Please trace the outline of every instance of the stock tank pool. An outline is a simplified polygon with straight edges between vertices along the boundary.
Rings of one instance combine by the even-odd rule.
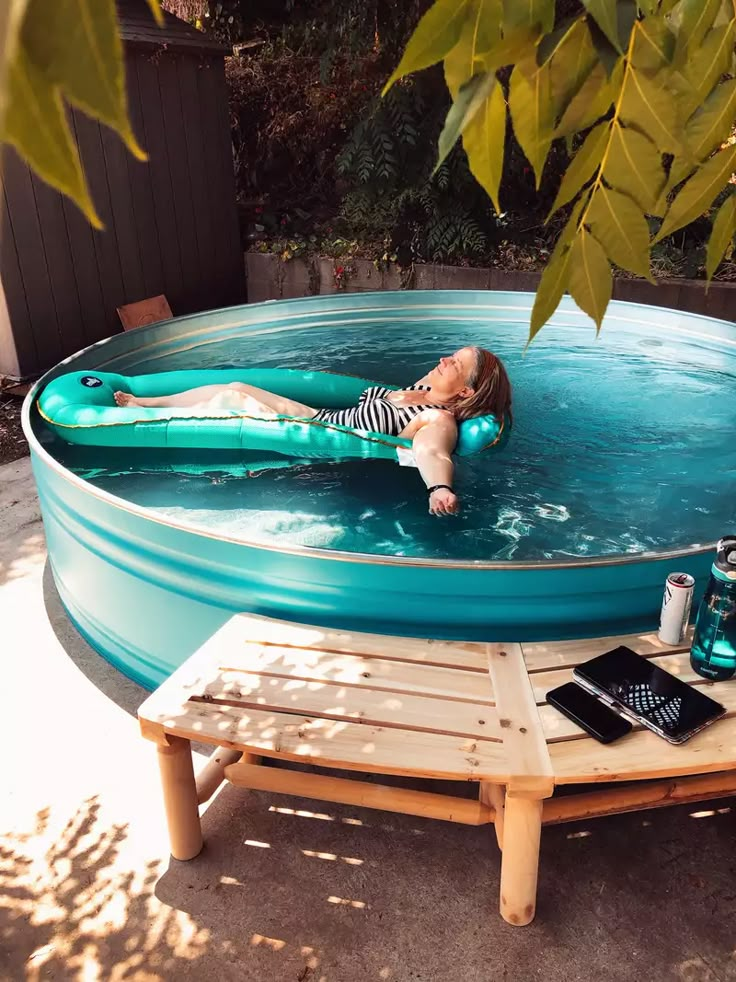
[[[73,356],[42,379],[26,401],[25,418],[56,585],[69,615],[95,648],[129,675],[149,686],[157,684],[237,611],[250,611],[319,625],[386,633],[473,640],[546,640],[619,633],[656,627],[665,576],[675,570],[689,571],[703,587],[715,538],[736,528],[736,325],[696,315],[613,301],[598,339],[591,322],[568,298],[525,355],[532,294],[413,291],[321,297],[245,306],[179,318],[114,337]],[[491,348],[504,359],[514,386],[514,427],[504,450],[456,460],[456,484],[464,507],[458,518],[431,517],[418,471],[383,460],[301,463],[273,454],[71,447],[54,436],[35,412],[35,397],[43,384],[62,372],[93,369],[131,374],[183,369],[259,366],[332,370],[395,384],[412,384],[443,355],[470,343]]]

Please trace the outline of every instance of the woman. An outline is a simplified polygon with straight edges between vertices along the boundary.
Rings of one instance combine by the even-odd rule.
[[[403,390],[394,391],[378,386],[366,388],[355,407],[337,410],[320,410],[244,383],[234,383],[204,386],[169,396],[150,398],[137,398],[128,393],[116,392],[115,399],[119,406],[166,407],[203,413],[238,411],[261,415],[276,414],[348,426],[412,440],[416,462],[429,493],[429,511],[436,515],[456,514],[459,509],[458,498],[452,486],[454,467],[451,455],[457,442],[458,422],[491,413],[501,420],[511,409],[511,385],[502,362],[492,352],[473,346],[459,349],[453,355],[441,358],[436,366],[415,384]]]

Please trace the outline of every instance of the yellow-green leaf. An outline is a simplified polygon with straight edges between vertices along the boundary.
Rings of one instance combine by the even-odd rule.
[[[509,105],[511,112],[515,135],[535,173],[537,189],[539,188],[542,172],[553,136],[554,120],[550,92],[549,70],[545,67],[540,68],[529,80],[516,66],[511,74],[509,93]]]
[[[577,93],[572,99],[563,115],[555,132],[555,136],[566,136],[580,131],[590,126],[609,110],[620,89],[623,68],[621,60],[609,79],[601,62],[596,64]]]
[[[677,12],[677,22],[678,36],[677,43],[678,51],[687,46],[690,50],[695,50],[711,27],[721,7],[722,0],[681,0]]]
[[[553,27],[555,15],[555,5],[554,0],[504,0],[503,20],[505,28],[520,27],[532,27],[539,26],[543,33],[549,32]]]
[[[499,84],[492,73],[482,73],[476,75],[462,86],[457,97],[453,102],[448,112],[444,126],[439,138],[439,154],[435,172],[441,165],[459,137],[479,111],[490,94],[492,89]]]
[[[152,14],[158,26],[163,28],[164,24],[164,20],[163,13],[160,6],[159,0],[147,0],[147,3]]]
[[[736,22],[732,20],[729,24],[715,28],[707,34],[702,44],[694,51],[690,51],[682,70],[688,87],[679,96],[683,111],[682,118],[687,119],[698,107],[725,73],[729,70],[734,49],[734,29]]]
[[[597,61],[595,50],[585,20],[578,20],[556,48],[550,60],[550,74],[551,94],[557,119],[565,112],[571,100],[577,93],[590,73]]]
[[[446,56],[444,60],[444,71],[446,83],[453,99],[457,97],[460,87],[482,69],[483,65],[480,55],[490,49],[500,38],[500,29],[502,9],[500,0],[471,0],[471,4],[458,42]]]
[[[137,159],[147,159],[132,131],[127,109],[122,42],[120,38],[114,0],[55,0],[52,5],[43,0],[30,0],[22,29],[23,43],[28,55],[50,84],[59,86],[65,99],[84,110],[89,115],[116,130]]]
[[[568,266],[571,249],[568,243],[562,244],[558,243],[549,260],[542,274],[535,298],[530,321],[530,330],[527,346],[531,343],[534,338],[555,312],[566,289],[569,275]]]
[[[610,126],[606,121],[596,127],[589,133],[581,147],[577,151],[565,173],[550,213],[551,215],[573,198],[598,168],[608,141]]]
[[[468,13],[470,0],[437,0],[420,20],[408,43],[400,62],[384,87],[383,94],[387,92],[395,82],[406,75],[430,66],[443,59],[458,42]]]
[[[568,289],[578,306],[594,320],[599,331],[601,323],[612,294],[612,276],[608,260],[603,249],[594,236],[583,227],[579,232],[570,251]]]
[[[698,169],[682,188],[670,205],[661,228],[653,241],[657,242],[702,215],[710,205],[720,191],[725,187],[736,168],[736,143],[716,154]]]
[[[481,60],[486,71],[496,71],[505,66],[513,64],[527,63],[535,68],[536,47],[540,36],[537,28],[524,26],[510,30],[486,52],[481,55]]]
[[[736,121],[736,79],[730,79],[715,88],[702,107],[691,119],[686,127],[685,136],[688,146],[695,160],[704,160],[727,139]]]
[[[3,139],[13,145],[19,153],[47,183],[72,199],[79,207],[94,227],[101,228],[102,224],[92,202],[79,159],[77,148],[70,131],[58,88],[49,86],[47,80],[27,55],[22,42],[16,49],[15,57],[8,70],[8,104],[4,124]]]
[[[618,30],[617,7],[617,0],[583,0],[584,5],[613,46],[620,52],[621,46]]]
[[[665,184],[665,175],[662,164],[662,155],[649,139],[630,127],[623,128],[617,120],[613,124],[610,144],[603,173],[604,178],[609,184],[631,196],[645,212],[651,213]]]
[[[648,71],[657,71],[670,62],[674,53],[675,39],[665,18],[649,16],[645,19],[637,22],[631,57],[632,64],[637,68]]]
[[[630,67],[628,72],[620,105],[619,115],[622,120],[650,137],[661,151],[676,153],[682,146],[680,121],[673,94],[643,72]]]
[[[626,195],[600,185],[595,191],[585,220],[604,249],[608,257],[619,266],[646,278],[650,278],[649,255],[649,229],[642,211],[632,199]]]
[[[501,85],[497,83],[492,89],[484,104],[463,133],[463,145],[467,155],[470,169],[476,179],[490,196],[496,210],[500,214],[499,189],[503,168],[506,125],[506,103]]]
[[[706,267],[707,278],[710,280],[724,256],[736,232],[736,194],[731,194],[722,204],[713,223],[711,235],[707,246]]]

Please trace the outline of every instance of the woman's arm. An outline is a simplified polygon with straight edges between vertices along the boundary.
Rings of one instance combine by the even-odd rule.
[[[454,466],[451,456],[457,441],[457,424],[450,414],[440,411],[430,411],[417,419],[418,427],[413,436],[413,449],[418,468],[427,488],[442,484],[447,486],[434,491],[429,497],[429,511],[434,515],[456,514],[460,508],[457,496],[452,489]]]

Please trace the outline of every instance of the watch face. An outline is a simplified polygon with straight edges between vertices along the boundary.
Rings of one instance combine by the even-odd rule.
[[[89,387],[98,387],[103,384],[102,380],[97,377],[91,376],[85,376],[80,379],[82,385]]]

